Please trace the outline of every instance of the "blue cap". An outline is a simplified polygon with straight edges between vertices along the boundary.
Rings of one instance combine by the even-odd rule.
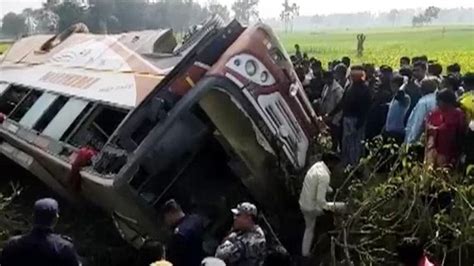
[[[58,216],[59,210],[58,202],[54,199],[50,198],[42,198],[44,199],[37,200],[34,205],[34,224],[36,225],[45,226],[49,226],[53,225],[54,219]]]

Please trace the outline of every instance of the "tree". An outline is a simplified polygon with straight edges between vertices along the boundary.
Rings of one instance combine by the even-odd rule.
[[[284,22],[285,28],[285,32],[288,32],[288,27],[291,26],[291,31],[293,31],[293,18],[299,15],[299,6],[295,3],[294,3],[290,5],[288,0],[284,0],[283,5],[282,3],[283,8],[282,12],[280,14],[280,19]]]
[[[18,15],[12,12],[6,14],[3,18],[2,31],[5,35],[14,36],[18,36],[24,33],[25,33],[26,29],[25,24],[25,17],[21,15]]]
[[[432,23],[430,22],[434,19],[437,19],[440,11],[441,11],[440,8],[433,6],[431,6],[427,8],[424,13],[425,21],[427,23]]]
[[[433,19],[437,19],[439,14],[441,10],[440,8],[434,6],[430,6],[425,10],[423,14],[419,14],[413,17],[412,22],[413,27],[422,26],[425,24],[431,23]]]
[[[86,11],[84,7],[75,2],[70,1],[66,1],[54,7],[54,12],[59,16],[58,31],[60,32],[72,25],[79,22],[84,22],[86,18]]]
[[[237,0],[233,3],[232,8],[233,12],[234,11],[236,19],[245,24],[249,24],[250,19],[253,17],[258,17],[258,13],[257,9],[256,9],[259,2],[259,0]]]
[[[166,26],[166,24],[170,25],[169,24],[166,17],[167,16],[165,6],[166,5],[162,2],[156,2],[148,5],[145,17],[146,27],[148,29],[155,29],[162,28]]]
[[[54,33],[58,28],[60,18],[59,17],[54,10],[58,6],[52,4],[55,2],[50,1],[49,3],[45,3],[42,8],[36,9],[26,8],[28,9],[23,10],[22,14],[25,19],[26,26],[27,30],[25,31],[29,34],[48,33]]]
[[[392,9],[388,14],[388,18],[390,22],[391,22],[394,27],[396,22],[400,14],[400,12],[396,9]]]
[[[419,27],[423,26],[424,22],[425,22],[425,18],[423,14],[419,14],[419,15],[414,16],[412,20],[412,23],[413,27]]]
[[[115,25],[119,23],[118,19],[115,17],[116,9],[115,0],[89,0],[90,7],[88,11],[87,24],[88,26],[93,32],[102,33],[102,34],[110,32],[109,26],[112,24],[118,29],[119,25]],[[113,30],[119,30],[115,29]]]
[[[229,21],[230,19],[230,14],[228,8],[224,5],[218,3],[214,1],[208,7],[209,13],[212,14],[216,14],[220,16],[224,21]]]
[[[147,8],[147,4],[145,0],[130,0],[126,1],[115,1],[115,8],[116,6],[115,15],[116,19],[120,22],[120,26],[121,31],[125,31],[142,30],[145,28],[145,13]]]

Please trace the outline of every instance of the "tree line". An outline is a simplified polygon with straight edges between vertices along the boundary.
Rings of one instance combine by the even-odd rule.
[[[412,26],[417,27],[429,25],[474,25],[474,8],[461,8],[439,9],[439,13],[437,7],[429,7],[425,9],[395,9],[379,13],[364,12],[350,13],[337,13],[325,15],[299,16],[294,17],[290,22],[295,30],[302,31],[311,31],[319,29],[342,28],[357,28],[380,27],[401,27]],[[284,30],[289,26],[280,18],[268,19],[265,22],[277,30]]]
[[[217,0],[210,0],[206,5],[202,5],[193,0],[88,0],[86,5],[83,0],[48,0],[42,8],[36,9],[26,8],[20,15],[10,12],[3,17],[1,30],[3,35],[14,37],[25,35],[41,33],[58,33],[75,23],[82,22],[87,25],[90,31],[96,33],[118,33],[127,31],[164,28],[172,28],[177,32],[185,32],[190,26],[198,23],[213,14],[217,14],[227,21],[231,19],[231,14],[242,23],[247,24],[252,20],[260,20],[257,8],[260,0],[234,0],[229,11],[226,5],[219,4]],[[474,24],[473,9],[441,9],[432,5],[425,10],[403,9],[394,9],[388,12],[376,14],[368,12],[362,12],[351,14],[340,14],[305,16],[299,16],[299,6],[287,0],[282,0],[282,8],[278,18],[264,21],[273,27],[287,31],[300,30],[310,30],[320,28],[346,28],[349,24],[351,28],[379,26],[383,27],[392,26],[405,26],[410,25],[417,27],[436,22],[442,24],[462,23],[467,24]]]
[[[192,0],[157,0],[153,1],[145,0],[89,0],[87,5],[79,0],[66,0],[62,1],[50,0],[38,9],[25,9],[21,14],[9,13],[2,18],[2,31],[4,35],[17,37],[28,34],[61,32],[74,23],[82,22],[87,25],[90,31],[96,33],[118,33],[127,31],[164,28],[172,28],[176,31],[183,32],[191,26],[196,24],[213,14],[217,14],[226,21],[230,19],[230,10],[224,5],[220,4],[215,0],[210,1],[207,5],[202,5]],[[237,19],[244,23],[248,23],[251,18],[258,17],[257,7],[259,0],[235,0],[231,8]]]

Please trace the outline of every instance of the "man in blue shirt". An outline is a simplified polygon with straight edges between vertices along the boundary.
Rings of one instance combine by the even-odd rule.
[[[409,117],[406,128],[406,134],[405,143],[412,144],[418,141],[423,133],[426,116],[436,107],[436,91],[439,86],[439,81],[435,78],[428,78],[421,81],[421,89],[423,96],[418,102]]]
[[[201,265],[201,262],[204,257],[204,253],[202,248],[204,229],[204,222],[203,218],[197,215],[186,215],[179,204],[173,199],[171,199],[164,204],[163,211],[164,219],[166,224],[172,228],[173,233],[167,247],[167,259],[175,266],[197,266]]]
[[[4,248],[0,257],[0,265],[5,266],[29,266],[33,265],[38,266],[80,266],[78,256],[72,243],[67,237],[61,236],[53,233],[53,229],[59,216],[59,210],[57,201],[50,198],[37,200],[34,206],[34,226],[31,232],[22,236],[12,237]]]
[[[401,144],[405,137],[405,126],[404,122],[406,114],[410,106],[410,98],[408,94],[406,94],[404,90],[399,90],[390,104],[385,125],[385,135],[390,138],[394,138],[397,143]]]

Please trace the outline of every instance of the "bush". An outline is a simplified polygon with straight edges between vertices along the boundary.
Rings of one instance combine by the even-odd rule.
[[[16,211],[16,208],[13,208],[12,203],[15,198],[20,195],[22,189],[16,184],[10,182],[10,188],[6,195],[0,190],[0,243],[5,243],[10,237],[14,235],[18,232],[22,232],[29,227],[28,223],[23,217],[24,215],[20,212]]]
[[[379,139],[367,146],[368,156],[361,160],[360,164],[351,170],[343,186],[336,191],[334,197],[348,202],[348,211],[337,223],[337,230],[332,233],[333,252],[336,246],[341,250],[345,261],[350,261],[357,265],[390,265],[397,262],[396,247],[403,237],[416,237],[420,238],[433,261],[451,265],[472,265],[474,257],[472,253],[474,246],[474,207],[474,177],[443,169],[433,169],[418,161],[416,154],[394,144],[386,144]],[[386,172],[380,171],[386,168],[389,163],[389,168]]]

